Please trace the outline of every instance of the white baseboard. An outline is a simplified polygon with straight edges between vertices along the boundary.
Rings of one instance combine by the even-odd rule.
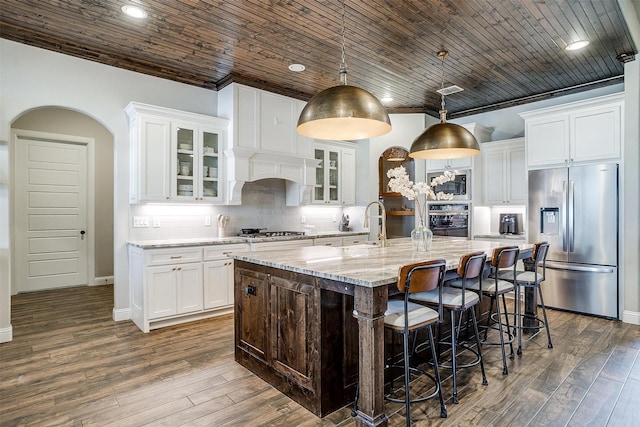
[[[114,308],[112,312],[112,316],[113,320],[118,322],[119,321],[130,320],[131,318],[130,309],[128,308],[122,309],[118,309]]]
[[[12,336],[12,326],[11,326],[4,328],[0,329],[0,343],[8,342],[12,341],[13,337]]]
[[[624,310],[622,316],[622,322],[636,325],[640,325],[640,312],[634,312],[626,310]]]
[[[94,280],[93,286],[98,285],[103,285],[114,284],[114,277],[112,276],[103,276],[101,277],[95,277]]]

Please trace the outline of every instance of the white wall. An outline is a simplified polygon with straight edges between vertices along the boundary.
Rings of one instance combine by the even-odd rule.
[[[9,214],[8,172],[11,155],[8,151],[11,123],[27,111],[44,106],[59,106],[82,112],[96,119],[114,135],[115,153],[114,189],[115,195],[114,277],[115,285],[114,317],[119,318],[128,317],[129,301],[129,286],[127,273],[128,197],[129,168],[128,143],[128,122],[123,109],[131,100],[209,115],[217,115],[217,96],[216,92],[123,70],[0,39],[0,172],[0,342],[10,336],[10,269],[9,238],[10,226],[7,219]]]

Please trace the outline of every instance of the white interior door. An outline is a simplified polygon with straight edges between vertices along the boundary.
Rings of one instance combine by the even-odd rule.
[[[14,198],[15,207],[14,230],[16,281],[15,285],[17,292],[32,291],[88,284],[87,249],[87,145],[74,142],[42,140],[23,136],[15,140],[16,152]]]

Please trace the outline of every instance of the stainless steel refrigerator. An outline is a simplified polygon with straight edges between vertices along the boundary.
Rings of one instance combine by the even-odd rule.
[[[530,171],[528,182],[529,193],[528,214],[528,242],[549,241],[550,247],[547,257],[546,279],[541,286],[545,304],[550,307],[618,319],[618,168],[618,164],[598,164],[551,169]]]

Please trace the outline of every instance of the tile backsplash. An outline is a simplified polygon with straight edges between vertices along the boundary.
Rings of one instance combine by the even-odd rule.
[[[258,181],[245,183],[242,192],[242,206],[217,206],[213,205],[159,204],[130,205],[131,226],[135,217],[147,218],[148,227],[130,227],[129,240],[145,240],[181,238],[219,237],[217,218],[219,214],[230,216],[224,231],[225,236],[234,236],[244,227],[256,227],[282,231],[305,231],[310,234],[338,230],[343,213],[349,216],[351,228],[355,231],[362,231],[364,207],[318,206],[304,206],[298,207],[286,206],[286,185],[284,180],[276,179],[267,179]],[[208,216],[212,225],[205,225]]]

